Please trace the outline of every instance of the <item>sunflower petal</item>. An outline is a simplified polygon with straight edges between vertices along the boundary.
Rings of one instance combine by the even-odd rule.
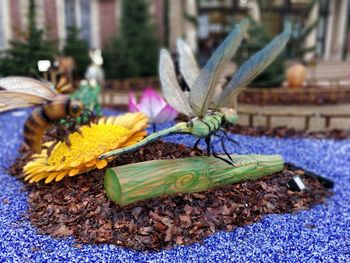
[[[100,160],[96,163],[96,167],[99,169],[101,169],[105,167],[106,165],[107,167],[107,161],[105,160]]]
[[[46,173],[42,173],[44,174],[39,174],[35,176],[30,179],[29,183],[33,183],[34,182],[36,183],[43,179],[47,177],[49,175]]]
[[[59,173],[53,172],[45,179],[45,184],[47,184],[51,182],[55,179],[58,174]]]
[[[71,171],[70,169],[69,175],[70,177],[73,176],[77,175],[79,173],[79,169],[72,169]]]
[[[98,120],[98,124],[104,124],[106,119],[106,117],[103,117]]]
[[[96,160],[94,160],[96,159],[92,160],[89,162],[85,162],[85,166],[87,167],[91,167],[95,165],[96,164]]]
[[[63,172],[62,172],[56,176],[55,181],[58,182],[62,180],[67,174],[65,171]]]
[[[75,168],[80,166],[81,164],[81,160],[76,160],[70,163],[70,167]]]

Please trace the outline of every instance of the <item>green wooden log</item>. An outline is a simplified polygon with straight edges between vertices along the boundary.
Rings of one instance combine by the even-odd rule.
[[[255,180],[262,177],[282,170],[284,162],[280,155],[230,155],[236,165],[232,166],[217,158],[213,157],[197,157],[167,160],[156,160],[125,165],[107,169],[105,174],[104,183],[108,197],[119,205],[124,206],[134,202],[150,198],[179,193],[185,193],[203,191],[215,187],[239,182],[249,180]],[[228,156],[222,155],[223,159]]]

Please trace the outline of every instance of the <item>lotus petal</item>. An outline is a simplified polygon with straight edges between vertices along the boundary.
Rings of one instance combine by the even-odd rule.
[[[153,89],[151,88],[146,88],[141,98],[140,102],[139,107],[143,113],[144,112],[147,115],[153,120],[154,118],[167,104],[163,98]]]
[[[162,123],[164,122],[173,120],[178,114],[178,113],[174,108],[169,105],[166,105],[154,118],[154,123]]]
[[[130,92],[129,95],[128,104],[128,108],[129,112],[139,112],[141,111],[137,103],[135,94],[132,92]]]

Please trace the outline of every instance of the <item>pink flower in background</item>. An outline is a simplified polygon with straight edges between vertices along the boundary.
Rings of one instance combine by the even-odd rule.
[[[146,114],[149,118],[151,123],[161,123],[173,120],[177,116],[178,112],[165,101],[161,95],[157,93],[154,89],[150,88],[146,88],[142,95],[139,103],[137,103],[136,98],[134,93],[129,93],[129,100],[128,107],[130,112],[142,112]]]

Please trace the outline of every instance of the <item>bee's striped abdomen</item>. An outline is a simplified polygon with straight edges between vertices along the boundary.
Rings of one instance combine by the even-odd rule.
[[[39,153],[41,152],[41,143],[42,137],[46,128],[50,125],[50,121],[47,116],[43,113],[42,108],[36,108],[28,118],[25,123],[24,128],[24,140],[25,142],[34,152]]]
[[[70,100],[68,96],[58,96],[52,101],[46,104],[39,108],[35,109],[25,122],[24,129],[24,141],[34,152],[39,153],[41,152],[42,138],[45,131],[52,123],[57,121],[67,116],[69,111]]]

